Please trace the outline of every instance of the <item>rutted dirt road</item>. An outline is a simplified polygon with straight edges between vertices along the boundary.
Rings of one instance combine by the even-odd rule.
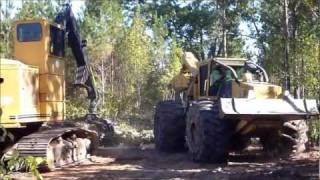
[[[261,150],[252,149],[241,154],[231,154],[228,165],[208,164],[201,164],[193,163],[186,153],[167,154],[157,152],[151,144],[143,147],[127,147],[105,148],[100,148],[97,157],[93,157],[93,162],[86,162],[79,166],[66,168],[62,170],[58,170],[54,172],[44,173],[43,176],[46,179],[58,180],[59,179],[65,180],[82,179],[160,179],[277,179],[319,179],[319,151],[314,150],[288,159],[267,159],[261,152]]]

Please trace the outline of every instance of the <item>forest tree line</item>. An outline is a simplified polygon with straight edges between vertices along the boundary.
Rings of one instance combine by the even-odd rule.
[[[287,88],[295,97],[320,99],[320,0],[193,0],[189,1],[177,0],[151,0],[145,1],[115,0],[99,1],[85,1],[83,9],[78,16],[78,24],[82,37],[87,40],[87,51],[101,96],[100,114],[121,121],[132,119],[152,122],[153,106],[168,93],[167,86],[172,77],[180,70],[183,51],[192,51],[199,60],[215,57],[243,57],[255,60],[266,68],[272,82]],[[52,21],[65,2],[61,0],[15,0],[1,0],[1,18],[0,49],[1,57],[12,58],[12,23],[16,20],[45,17]],[[66,75],[67,113],[69,117],[86,113],[88,103],[84,93],[74,89],[72,83],[75,77],[75,65],[71,51],[66,50]],[[314,140],[319,139],[319,120],[312,122],[309,134]],[[248,37],[254,41],[254,52],[245,48],[245,41]],[[244,34],[239,28],[242,23],[248,26],[249,34]],[[21,3],[21,7],[13,11],[15,4]],[[71,0],[71,4],[77,2]]]

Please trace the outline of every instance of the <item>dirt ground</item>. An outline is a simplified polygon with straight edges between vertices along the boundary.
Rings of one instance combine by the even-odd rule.
[[[100,148],[96,156],[92,158],[92,162],[84,162],[82,165],[70,167],[43,174],[44,179],[54,180],[95,179],[118,179],[122,180],[143,179],[319,179],[319,160],[320,154],[318,150],[312,150],[294,157],[283,159],[280,158],[274,159],[267,158],[260,149],[252,148],[247,151],[240,154],[230,154],[230,158],[227,165],[211,164],[203,164],[193,163],[186,153],[178,153],[174,154],[160,153],[155,150],[153,145],[146,145],[139,147],[126,147]]]

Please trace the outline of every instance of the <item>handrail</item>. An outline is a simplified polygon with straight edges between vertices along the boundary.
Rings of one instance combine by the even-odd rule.
[[[239,83],[240,83],[239,80],[238,76],[235,70],[231,67],[223,63],[218,61],[219,60],[213,60],[213,61],[222,66],[230,70],[231,70],[232,74],[234,77],[236,82]]]
[[[250,60],[246,61],[246,63],[250,63],[254,65],[259,69],[262,71],[265,82],[269,82],[269,79],[267,74],[264,68],[262,67]]]

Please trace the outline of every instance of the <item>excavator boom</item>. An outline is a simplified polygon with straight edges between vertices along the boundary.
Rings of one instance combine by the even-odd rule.
[[[76,78],[74,85],[80,87],[84,87],[87,92],[88,98],[90,101],[88,112],[90,114],[96,114],[96,109],[98,105],[99,99],[98,92],[96,88],[94,78],[92,72],[90,68],[90,62],[86,53],[86,41],[82,39],[77,27],[77,22],[75,18],[70,5],[69,4],[65,4],[62,11],[58,13],[55,19],[55,23],[63,25],[67,34],[68,44],[71,49],[75,59],[77,67]]]

